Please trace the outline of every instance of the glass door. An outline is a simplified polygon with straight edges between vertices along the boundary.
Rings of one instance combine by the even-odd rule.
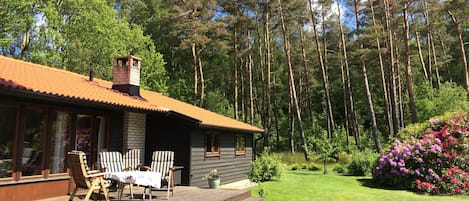
[[[77,117],[77,122],[75,144],[75,149],[81,151],[85,152],[87,158],[88,166],[93,167],[92,168],[97,166],[92,162],[96,162],[98,153],[106,150],[107,146],[106,141],[106,118],[102,116],[98,116],[86,115],[79,114]]]

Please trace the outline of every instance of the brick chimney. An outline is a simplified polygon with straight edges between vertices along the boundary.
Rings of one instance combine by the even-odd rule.
[[[137,57],[130,55],[122,56],[114,57],[114,61],[113,82],[112,89],[118,90],[118,91],[129,94],[131,96],[140,96],[140,67],[141,59]]]

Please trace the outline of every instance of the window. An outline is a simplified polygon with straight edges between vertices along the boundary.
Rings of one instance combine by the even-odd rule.
[[[213,157],[220,156],[221,151],[220,144],[220,139],[219,135],[212,134],[208,134],[206,137],[206,157]]]
[[[50,161],[49,166],[51,174],[64,173],[66,172],[65,163],[65,155],[70,145],[71,133],[71,114],[66,112],[54,111],[51,117],[52,124],[51,129],[51,151],[49,157]]]
[[[236,135],[236,139],[235,152],[236,155],[245,155],[246,153],[246,137],[243,135]]]
[[[29,176],[40,175],[42,174],[43,152],[43,139],[45,138],[46,130],[46,112],[42,110],[30,109],[25,109],[25,126],[23,147],[22,164],[22,176]]]
[[[13,107],[0,106],[0,178],[11,178],[13,170],[12,168],[13,158],[13,150],[14,138],[16,131],[17,109]]]

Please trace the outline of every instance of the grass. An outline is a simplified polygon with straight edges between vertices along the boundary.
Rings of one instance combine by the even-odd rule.
[[[266,192],[265,201],[286,201],[290,200],[301,201],[347,201],[351,200],[370,201],[393,201],[397,200],[402,201],[450,201],[469,200],[469,196],[433,196],[418,194],[409,191],[401,190],[395,190],[376,188],[372,183],[370,177],[341,176],[331,172],[327,175],[322,174],[322,171],[316,171],[298,170],[296,171],[285,171],[279,181],[266,182],[252,188],[252,196],[258,196],[259,188],[262,188]]]

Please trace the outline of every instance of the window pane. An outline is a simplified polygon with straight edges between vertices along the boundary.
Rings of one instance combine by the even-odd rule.
[[[22,163],[23,164],[22,175],[25,176],[40,175],[42,170],[41,166],[42,162],[42,140],[45,134],[45,111],[27,109],[25,110],[26,116],[26,124],[24,136],[24,143]]]
[[[16,108],[12,108],[0,107],[0,178],[7,178],[12,176],[13,147],[15,131],[16,131],[16,118],[17,112]]]
[[[207,135],[206,138],[206,152],[212,152],[212,135]]]
[[[243,136],[237,136],[236,141],[236,151],[241,152],[245,151],[245,145],[246,147],[245,141],[245,137]]]
[[[91,158],[92,150],[92,122],[93,118],[91,116],[85,115],[78,115],[77,120],[76,136],[75,143],[75,149],[81,151],[85,152],[87,159],[88,165],[91,166],[92,162],[92,156]]]
[[[51,142],[50,164],[49,166],[51,174],[58,173],[65,173],[66,169],[65,168],[65,156],[67,148],[70,144],[71,128],[71,114],[64,112],[53,112],[51,119],[52,121],[51,139],[52,143]]]

